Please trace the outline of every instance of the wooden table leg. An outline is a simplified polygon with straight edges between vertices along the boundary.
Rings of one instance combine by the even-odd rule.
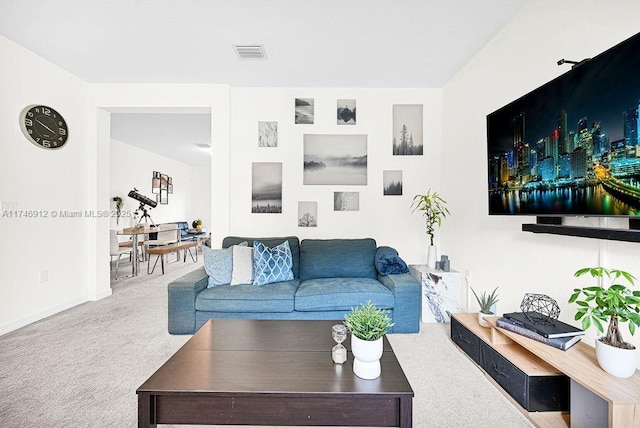
[[[155,417],[155,407],[154,405],[155,397],[147,393],[138,393],[138,428],[156,428]]]
[[[405,428],[412,428],[412,397],[400,397],[400,427]]]

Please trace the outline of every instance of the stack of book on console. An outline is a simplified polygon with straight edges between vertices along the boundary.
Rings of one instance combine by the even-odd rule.
[[[522,312],[504,313],[503,317],[496,320],[496,326],[513,332],[564,351],[568,349],[580,340],[584,334],[583,330],[557,320],[550,321],[546,323],[541,322],[535,323]],[[533,315],[531,318],[536,319]]]

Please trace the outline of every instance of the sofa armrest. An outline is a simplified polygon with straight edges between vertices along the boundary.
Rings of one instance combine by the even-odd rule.
[[[418,333],[420,329],[421,293],[421,285],[408,273],[401,273],[403,274],[378,275],[378,280],[394,293],[394,298],[393,321],[395,324],[391,333]]]
[[[196,319],[196,312],[195,305],[197,295],[208,286],[208,276],[203,266],[173,281],[168,284],[168,330],[170,334],[191,334],[195,333]]]

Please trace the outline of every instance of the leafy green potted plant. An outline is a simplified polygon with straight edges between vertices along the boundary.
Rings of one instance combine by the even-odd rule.
[[[353,372],[359,377],[365,379],[374,379],[380,376],[381,369],[379,361],[382,355],[383,347],[383,337],[394,324],[389,316],[389,310],[378,309],[370,300],[366,303],[358,307],[351,308],[351,312],[344,316],[344,324],[351,333],[351,346],[354,357]]]
[[[588,273],[599,281],[597,285],[574,289],[574,293],[569,297],[569,303],[575,303],[578,307],[574,320],[582,320],[582,328],[586,330],[593,325],[603,334],[603,323],[608,323],[606,335],[596,338],[596,354],[598,362],[603,370],[615,376],[624,378],[632,376],[636,372],[637,362],[637,351],[634,345],[624,341],[620,329],[620,323],[629,323],[629,332],[634,335],[636,327],[640,327],[640,291],[632,289],[635,283],[635,277],[629,273],[618,269],[609,269],[602,267],[592,267],[578,270],[574,275],[579,277]],[[630,286],[618,282],[622,277]],[[606,280],[611,283],[607,286],[603,285]]]
[[[489,294],[484,290],[479,296],[470,286],[470,288],[474,295],[480,308],[478,315],[478,321],[481,326],[486,327],[490,327],[490,325],[485,319],[485,317],[490,316],[494,316],[495,314],[493,307],[499,301],[497,293],[497,287]]]
[[[429,236],[429,240],[428,259],[427,264],[430,268],[434,268],[437,257],[437,249],[434,245],[434,237],[436,224],[439,228],[444,218],[450,214],[446,206],[447,202],[436,192],[432,192],[431,188],[424,194],[414,195],[411,206],[412,212],[420,211],[424,217],[426,222],[426,232]]]
[[[118,196],[113,197],[113,199],[115,203],[116,209],[116,223],[119,224],[119,218],[121,215],[121,210],[123,206],[123,201],[122,197]]]

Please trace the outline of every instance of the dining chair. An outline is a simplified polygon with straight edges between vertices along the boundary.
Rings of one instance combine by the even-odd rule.
[[[118,280],[117,274],[118,272],[119,262],[122,255],[127,255],[132,256],[132,248],[122,247],[121,248],[118,240],[117,231],[112,229],[110,232],[110,258],[111,256],[110,265],[112,270],[113,258],[117,256],[115,274],[115,280]]]

